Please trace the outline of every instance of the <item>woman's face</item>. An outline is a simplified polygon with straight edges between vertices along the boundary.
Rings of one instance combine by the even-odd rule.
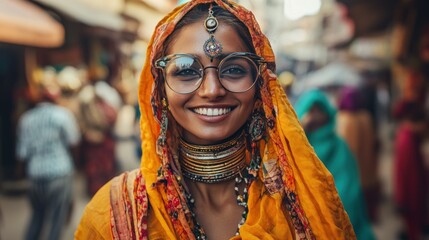
[[[222,141],[230,136],[243,126],[253,109],[255,98],[255,86],[246,92],[242,93],[232,93],[223,88],[219,81],[216,69],[210,68],[205,70],[203,82],[197,90],[188,94],[180,94],[173,92],[165,83],[165,88],[169,106],[169,110],[176,121],[183,129],[183,137],[186,141],[199,144],[212,144]],[[209,35],[204,27],[203,20],[186,26],[179,30],[175,37],[168,47],[168,54],[186,53],[194,55],[198,57],[204,67],[211,66],[217,66],[220,60],[216,58],[211,62],[209,58],[204,54],[203,46]],[[234,28],[220,21],[219,26],[214,35],[215,39],[222,44],[222,54],[226,55],[235,52],[247,52],[249,51],[243,41],[235,31]]]
[[[309,133],[313,132],[317,130],[325,125],[329,122],[329,118],[328,114],[324,111],[322,107],[317,104],[314,104],[306,114],[304,114],[303,118],[302,116],[301,123],[305,131]]]

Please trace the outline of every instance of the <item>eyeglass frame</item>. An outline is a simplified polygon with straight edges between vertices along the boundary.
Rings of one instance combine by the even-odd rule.
[[[164,79],[167,85],[172,91],[176,93],[185,95],[186,94],[190,94],[198,90],[201,86],[204,79],[205,74],[205,70],[211,68],[216,69],[218,80],[221,85],[226,91],[234,93],[243,93],[249,91],[256,83],[259,78],[261,70],[261,66],[266,63],[263,57],[253,53],[249,52],[234,52],[227,55],[223,58],[221,60],[216,66],[204,66],[201,62],[198,57],[192,54],[182,54],[184,53],[171,54],[160,58],[155,61],[155,67],[162,70],[164,77]],[[171,87],[166,79],[166,74],[164,70],[170,60],[179,56],[189,57],[195,59],[199,65],[203,68],[199,70],[203,73],[202,74],[200,82],[198,86],[195,90],[188,92],[184,93],[176,91]],[[219,66],[221,66],[225,60],[234,57],[244,57],[251,61],[255,65],[257,70],[257,75],[256,73],[255,79],[252,84],[249,88],[243,91],[232,91],[228,89],[222,84],[219,70]]]

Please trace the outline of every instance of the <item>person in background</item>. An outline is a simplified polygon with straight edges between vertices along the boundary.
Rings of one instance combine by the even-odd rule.
[[[329,101],[325,93],[317,89],[313,89],[303,93],[296,101],[295,108],[298,117],[301,122],[310,143],[313,147],[317,155],[334,177],[335,184],[345,209],[349,216],[358,240],[368,240],[375,239],[375,237],[369,221],[361,187],[358,165],[354,156],[346,142],[337,135],[335,128],[336,110]]]
[[[345,87],[341,90],[338,102],[338,111],[336,117],[336,130],[339,136],[345,140],[356,158],[358,165],[360,174],[360,178],[366,204],[371,221],[376,221],[377,207],[380,197],[380,180],[378,172],[378,164],[376,144],[377,138],[372,120],[369,112],[364,108],[362,96],[359,88],[353,87]]]
[[[116,143],[115,146],[115,155],[116,161],[118,165],[118,171],[123,172],[132,170],[139,167],[140,155],[136,154],[137,144],[140,144],[140,142],[136,140],[136,125],[138,125],[138,120],[136,120],[136,116],[135,107],[131,104],[124,104],[119,111],[117,117],[113,130]]]
[[[140,120],[141,114],[140,109],[138,101],[134,106],[135,112],[135,136],[134,136],[136,147],[135,152],[135,156],[136,154],[139,164],[140,162],[140,160],[143,154],[142,149],[141,133],[140,124]]]
[[[82,135],[82,119],[79,99],[78,98],[78,94],[83,85],[87,80],[86,71],[83,67],[79,69],[71,66],[65,66],[61,71],[57,72],[57,81],[59,86],[61,90],[61,97],[57,100],[57,104],[66,108],[70,110],[74,115],[77,122],[79,126],[79,129]],[[75,167],[77,171],[81,171],[83,167],[83,162],[80,155],[75,161]],[[79,143],[79,150],[81,147]]]
[[[72,112],[67,109],[56,104],[56,102],[60,95],[60,89],[56,82],[55,75],[51,70],[46,70],[42,75],[39,84],[41,99],[34,108],[27,111],[20,117],[17,130],[17,145],[16,152],[18,160],[25,163],[27,168],[27,174],[30,184],[29,195],[32,211],[32,216],[27,231],[25,239],[30,240],[41,239],[42,229],[47,229],[47,237],[42,239],[56,240],[60,238],[62,229],[66,222],[72,200],[72,177],[74,169],[73,162],[73,158],[77,156],[77,151],[74,147],[80,142],[80,132],[76,121]],[[23,163],[18,166],[18,171],[21,176],[23,169]]]
[[[78,95],[80,105],[81,119],[81,126],[83,135],[82,148],[82,159],[87,181],[87,189],[89,196],[93,196],[104,184],[116,174],[117,163],[115,157],[115,142],[113,134],[113,128],[117,118],[117,114],[121,105],[121,101],[120,96],[116,90],[103,80],[103,68],[92,67],[90,71],[89,83],[81,89]]]
[[[128,69],[124,69],[120,80],[114,85],[121,97],[122,103],[118,111],[117,117],[113,129],[113,134],[115,141],[115,157],[117,165],[117,172],[121,173],[135,169],[139,167],[141,155],[136,153],[137,146],[141,145],[137,139],[140,135],[138,129],[139,125],[137,108],[134,106],[138,105],[137,100],[137,93],[136,89],[138,86],[138,82],[134,79],[135,75]]]
[[[424,158],[422,150],[423,137],[427,129],[427,127],[423,105],[419,102],[403,99],[395,104],[393,111],[393,116],[399,123],[396,132],[394,147],[394,168],[393,166],[394,199],[400,215],[404,222],[405,226],[405,230],[399,234],[401,239],[420,240],[423,235],[425,228],[429,222],[428,211],[429,194],[428,189],[428,180],[429,172],[424,163]]]
[[[292,108],[275,74],[275,57],[268,40],[261,31],[252,13],[230,0],[194,0],[175,9],[159,23],[149,45],[139,84],[140,123],[142,138],[143,155],[141,159],[141,168],[121,174],[101,188],[86,207],[80,223],[75,234],[75,239],[213,239],[217,240],[232,239],[356,239],[353,229],[336,190],[332,176],[315,154],[308,142]]]

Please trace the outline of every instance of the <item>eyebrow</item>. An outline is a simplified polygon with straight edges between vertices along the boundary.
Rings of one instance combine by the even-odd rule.
[[[224,59],[224,58],[232,53],[233,53],[235,52],[230,52],[228,53],[222,53],[218,56],[214,59],[216,59],[220,60]]]
[[[198,59],[200,62],[205,57],[210,58],[207,55],[203,54],[199,55],[201,54],[185,53],[174,53],[172,54],[168,54],[167,56],[179,54],[184,54],[191,55]],[[214,58],[214,60],[220,61],[229,55],[233,53],[239,52],[241,51],[234,51],[230,52],[222,53],[220,55]]]

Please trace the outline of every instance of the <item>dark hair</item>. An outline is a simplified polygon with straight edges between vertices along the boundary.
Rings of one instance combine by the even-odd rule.
[[[213,11],[213,15],[217,18],[220,23],[224,23],[234,28],[240,37],[246,45],[250,52],[255,53],[255,51],[252,42],[251,36],[246,26],[233,14],[217,5],[213,5],[212,9]],[[188,12],[177,24],[172,34],[166,38],[164,45],[165,47],[162,53],[165,56],[169,47],[174,40],[176,35],[180,32],[178,31],[185,26],[201,21],[201,24],[203,24],[203,20],[208,16],[208,11],[211,4],[200,4]]]

